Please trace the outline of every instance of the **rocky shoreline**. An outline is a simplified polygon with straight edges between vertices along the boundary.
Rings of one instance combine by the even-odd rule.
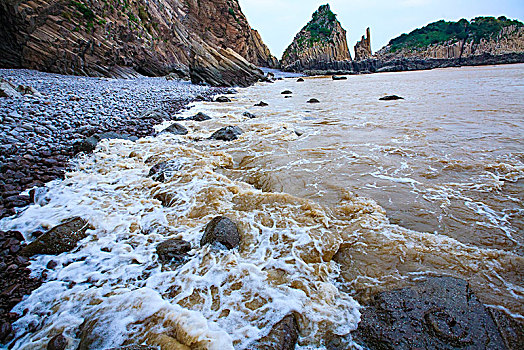
[[[385,60],[373,58],[360,61],[348,61],[320,62],[315,65],[314,69],[305,69],[299,66],[287,67],[290,72],[300,72],[304,74],[312,76],[321,75],[336,75],[367,74],[373,73],[427,70],[441,68],[468,66],[475,66],[496,65],[524,63],[524,53],[510,53],[512,54],[498,55],[484,54],[465,58],[443,59],[399,58],[401,59]]]
[[[15,214],[19,209],[28,205],[34,200],[35,192],[26,190],[40,187],[50,181],[63,178],[65,172],[70,166],[70,160],[82,149],[84,140],[97,135],[110,138],[119,137],[133,139],[154,134],[153,126],[165,120],[175,119],[177,113],[193,101],[210,99],[213,95],[225,91],[221,89],[205,87],[163,78],[140,77],[132,79],[114,79],[67,76],[27,70],[0,69],[0,78],[22,92],[14,97],[0,97],[0,219]],[[24,246],[24,239],[20,232],[11,231],[7,232],[0,231],[0,343],[7,339],[11,331],[10,324],[20,316],[9,312],[22,298],[40,285],[41,280],[30,277],[29,260],[19,253]]]

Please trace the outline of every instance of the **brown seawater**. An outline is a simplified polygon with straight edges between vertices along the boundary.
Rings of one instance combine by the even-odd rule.
[[[69,337],[72,350],[81,344],[97,348],[143,342],[167,349],[181,345],[211,349],[244,349],[290,311],[298,313],[301,330],[299,349],[322,349],[333,335],[346,335],[359,324],[359,303],[375,292],[407,285],[427,275],[450,275],[467,279],[483,302],[503,309],[517,318],[524,318],[523,254],[524,100],[524,65],[349,76],[346,81],[332,81],[330,77],[306,78],[303,84],[293,78],[243,89],[228,104],[198,103],[183,116],[204,112],[214,119],[203,122],[181,122],[191,131],[185,136],[164,135],[132,142],[117,140],[103,141],[94,154],[78,160],[77,169],[61,182],[49,183],[48,201],[43,199],[15,218],[0,222],[1,229],[19,229],[31,240],[31,231],[50,227],[71,216],[83,216],[96,227],[74,252],[55,257],[39,256],[31,267],[39,273],[52,258],[60,267],[49,273],[47,282],[16,308],[29,311],[15,325],[17,336],[13,349],[30,349],[44,344],[59,331]],[[198,245],[204,225],[216,215],[226,215],[239,224],[243,243],[231,252]],[[192,243],[191,258],[179,266],[161,266],[154,251],[157,244],[168,238],[182,238]],[[146,177],[151,166],[162,160],[177,160],[180,168],[163,184]],[[244,132],[238,140],[229,143],[207,139],[214,130],[227,125],[238,125]],[[385,94],[398,94],[406,99],[397,101],[378,101]],[[245,110],[258,116],[254,120],[242,116]],[[165,208],[157,198],[168,198],[170,205]],[[280,94],[285,90],[293,90],[292,99]],[[36,331],[26,331],[31,322],[38,324]],[[87,323],[90,336],[80,334]],[[252,106],[263,99],[268,107]],[[318,98],[319,104],[305,103],[311,98]]]

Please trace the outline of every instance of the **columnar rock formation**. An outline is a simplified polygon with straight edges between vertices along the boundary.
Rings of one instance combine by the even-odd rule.
[[[366,30],[366,35],[361,37],[361,41],[357,41],[357,42],[354,48],[355,52],[355,61],[359,61],[367,59],[372,57],[371,40],[370,29],[369,26]]]
[[[343,29],[335,14],[331,11],[330,6],[327,4],[319,7],[319,9],[313,14],[312,19],[295,37],[293,41],[285,51],[283,55],[281,64],[283,69],[300,71],[301,70],[314,68],[319,64],[340,61],[351,60],[346,37],[346,30]]]
[[[257,80],[261,73],[253,64],[274,67],[278,64],[257,33],[252,31],[236,0],[78,0],[74,1],[56,0],[3,0],[0,4],[0,67],[27,68],[60,73],[99,76],[126,76],[138,73],[154,76],[163,75],[173,72],[186,77],[193,71],[198,73],[193,79],[216,85],[244,85]],[[202,72],[212,65],[213,72]],[[214,79],[207,80],[210,75]]]

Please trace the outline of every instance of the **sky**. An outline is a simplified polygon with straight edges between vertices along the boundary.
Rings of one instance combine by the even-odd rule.
[[[442,19],[448,20],[471,19],[478,16],[499,16],[504,15],[509,18],[524,21],[524,0],[319,0],[239,0],[241,8],[253,28],[259,31],[264,41],[274,55],[280,59],[285,49],[291,42],[300,29],[310,20],[313,13],[320,5],[329,3],[332,10],[348,33],[347,37],[352,57],[354,57],[353,46],[364,34],[367,27],[371,27],[371,38],[373,53],[388,43],[391,39],[432,22]]]

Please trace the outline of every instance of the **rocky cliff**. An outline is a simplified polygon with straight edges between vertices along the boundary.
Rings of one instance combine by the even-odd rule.
[[[376,59],[387,60],[411,58],[422,59],[462,59],[474,56],[496,56],[524,52],[524,26],[521,22],[503,17],[496,18],[492,17],[478,17],[470,21],[463,19],[457,22],[438,21],[391,40],[388,45],[377,52]]]
[[[335,14],[331,11],[330,6],[328,4],[320,6],[313,15],[311,20],[295,37],[293,41],[285,51],[281,61],[281,65],[284,70],[293,71],[301,71],[305,69],[312,69],[320,64],[338,61],[351,60],[346,37],[346,30],[343,29]]]
[[[355,52],[355,61],[359,61],[371,58],[372,57],[371,40],[370,28],[367,28],[366,33],[366,35],[362,36],[361,41],[357,42],[354,48]]]
[[[114,76],[123,77],[139,73],[152,76],[164,75],[174,72],[182,77],[191,75],[193,81],[225,86],[247,85],[259,79],[261,72],[254,65],[275,67],[278,63],[263,43],[258,33],[252,31],[236,0],[8,0],[0,2],[0,68],[28,68],[59,73],[98,76]]]

